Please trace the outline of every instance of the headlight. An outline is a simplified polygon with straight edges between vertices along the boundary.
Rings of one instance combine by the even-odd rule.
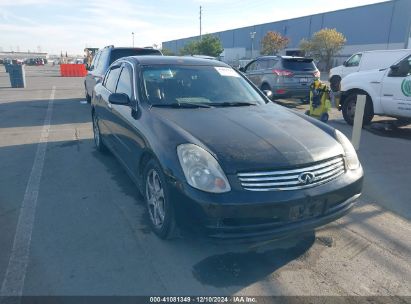
[[[360,163],[358,159],[357,154],[353,146],[349,140],[344,134],[337,130],[335,130],[337,139],[342,146],[345,152],[345,156],[347,164],[348,169],[353,170],[357,169],[360,165]]]
[[[208,192],[219,193],[227,192],[231,190],[229,183],[223,171],[215,158],[208,152],[199,146],[192,144],[182,144],[177,147],[177,154],[188,184],[197,189]]]

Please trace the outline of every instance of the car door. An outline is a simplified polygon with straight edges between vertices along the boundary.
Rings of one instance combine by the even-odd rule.
[[[104,75],[106,73],[107,67],[107,63],[109,55],[109,49],[104,49],[101,53],[99,57],[95,67],[92,71],[90,81],[90,87],[91,93],[88,95],[93,96],[91,94],[96,84],[102,81],[103,81]]]
[[[256,60],[247,65],[245,69],[245,73],[248,78],[256,85],[258,86],[258,61]]]
[[[408,56],[389,69],[383,79],[381,94],[381,102],[385,114],[395,116],[411,118],[411,56]]]
[[[92,96],[94,85],[95,87],[95,82],[94,77],[95,69],[97,66],[101,53],[101,51],[100,51],[96,53],[96,54],[92,61],[92,62],[86,76],[85,83],[86,81],[86,89],[89,96]]]
[[[343,78],[348,75],[352,73],[357,72],[359,71],[360,63],[362,56],[362,54],[360,53],[352,55],[343,65],[342,73],[341,77]]]
[[[117,86],[116,93],[123,93],[130,97],[130,104],[126,106],[122,105],[113,105],[112,111],[115,116],[115,129],[114,133],[117,141],[119,142],[118,151],[123,163],[127,168],[131,174],[138,178],[135,173],[139,172],[139,162],[140,156],[145,146],[145,140],[141,131],[143,128],[142,124],[140,103],[138,93],[139,79],[136,68],[127,62],[123,62],[122,66],[123,66]]]
[[[116,151],[123,162],[130,168],[131,166],[129,161],[132,154],[133,137],[131,124],[133,119],[132,114],[132,110],[135,103],[133,80],[133,71],[131,65],[123,62],[119,79],[117,84],[116,93],[120,93],[125,94],[129,97],[130,103],[129,105],[112,105],[111,111],[113,116],[112,125],[112,133],[113,137],[116,142]]]
[[[115,124],[112,109],[113,105],[109,101],[109,96],[116,91],[117,84],[118,80],[121,70],[121,65],[111,66],[107,73],[98,95],[95,96],[96,102],[96,113],[98,117],[100,131],[104,139],[106,139],[114,150],[116,143],[113,134]]]

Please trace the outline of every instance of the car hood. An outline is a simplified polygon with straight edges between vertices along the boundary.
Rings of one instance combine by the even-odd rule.
[[[197,140],[209,151],[215,156],[226,173],[233,173],[241,171],[260,170],[297,166],[303,164],[311,163],[343,154],[343,150],[340,144],[330,135],[318,127],[288,110],[273,104],[258,106],[232,107],[224,108],[169,109],[152,107],[152,111],[160,117],[162,121],[167,120],[170,127],[180,130],[180,134],[188,134]]]
[[[338,66],[337,66],[331,69],[330,70],[329,76],[330,78],[335,75],[337,75],[341,76],[343,67],[342,65]]]
[[[354,87],[359,88],[361,88],[361,84],[363,85],[369,83],[375,83],[377,84],[381,82],[384,76],[387,71],[387,69],[372,69],[374,70],[370,70],[353,73],[348,75],[342,79],[341,84],[341,91],[345,91]]]

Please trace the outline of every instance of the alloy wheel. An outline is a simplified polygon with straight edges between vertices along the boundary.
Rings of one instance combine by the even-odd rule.
[[[147,175],[146,186],[146,197],[150,219],[156,228],[160,228],[163,226],[165,217],[165,201],[164,190],[161,183],[160,178],[155,169],[151,169]]]

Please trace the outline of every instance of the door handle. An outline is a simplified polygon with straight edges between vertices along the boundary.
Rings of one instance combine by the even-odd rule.
[[[392,97],[395,95],[393,94],[383,94],[383,96],[388,97]]]

